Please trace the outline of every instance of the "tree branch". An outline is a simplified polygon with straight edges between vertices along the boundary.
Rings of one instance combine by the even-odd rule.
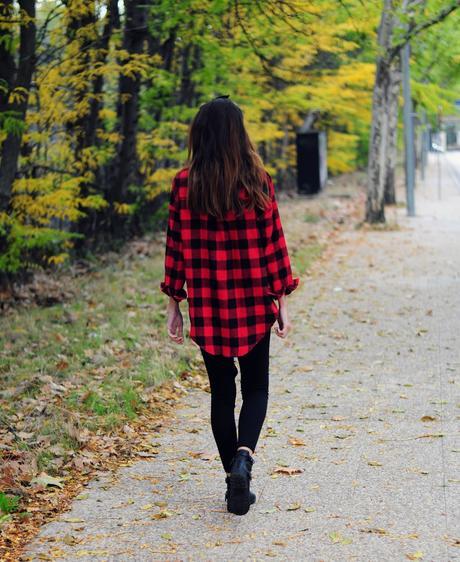
[[[405,35],[399,42],[392,46],[391,50],[389,52],[389,62],[391,62],[398,54],[405,45],[414,37],[418,35],[425,30],[443,21],[453,12],[460,7],[460,0],[455,0],[451,5],[444,8],[437,14],[425,21],[417,24],[410,28]]]

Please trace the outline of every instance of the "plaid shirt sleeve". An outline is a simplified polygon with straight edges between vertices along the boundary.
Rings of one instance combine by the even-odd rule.
[[[290,260],[282,226],[273,183],[271,176],[267,173],[269,187],[271,199],[271,209],[266,213],[264,222],[267,245],[265,251],[266,263],[270,287],[269,294],[278,299],[283,295],[287,295],[297,288],[300,281],[299,277],[293,277]]]
[[[177,197],[177,176],[175,176],[172,183],[169,205],[169,212],[166,239],[165,259],[164,264],[164,279],[160,285],[160,289],[166,294],[174,298],[175,301],[179,302],[187,297],[187,293],[184,289],[185,277],[184,257],[183,257],[179,208]]]

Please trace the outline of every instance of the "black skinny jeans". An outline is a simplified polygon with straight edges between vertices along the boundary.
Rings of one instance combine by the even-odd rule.
[[[236,397],[236,378],[238,371],[233,358],[210,354],[201,348],[210,383],[211,393],[211,424],[212,430],[223,466],[226,472],[230,472],[231,461],[238,447],[245,446],[254,451],[260,434],[267,410],[269,390],[269,347],[271,330],[245,355],[238,357],[241,375],[241,394],[243,400],[238,422],[238,437],[237,435],[234,412]]]

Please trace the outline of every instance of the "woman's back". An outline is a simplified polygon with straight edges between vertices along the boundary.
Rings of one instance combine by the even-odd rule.
[[[188,168],[183,168],[174,176],[170,201],[165,268],[166,277],[160,288],[178,301],[187,297],[191,324],[190,338],[212,355],[221,354],[228,357],[244,355],[263,337],[277,319],[278,308],[274,300],[282,294],[288,294],[298,286],[299,278],[293,279],[289,258],[278,212],[273,183],[270,175],[265,173],[271,204],[264,212],[257,208],[245,209],[239,217],[234,210],[227,211],[221,220],[207,213],[191,211],[187,206]],[[238,193],[243,201],[247,196],[246,190],[242,186]],[[187,291],[183,290],[184,282],[187,286]]]

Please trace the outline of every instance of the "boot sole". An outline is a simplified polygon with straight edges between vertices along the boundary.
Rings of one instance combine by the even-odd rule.
[[[232,473],[229,478],[230,480],[228,502],[228,511],[229,511],[237,515],[245,515],[249,510],[250,505],[249,488],[247,480],[242,474]]]

